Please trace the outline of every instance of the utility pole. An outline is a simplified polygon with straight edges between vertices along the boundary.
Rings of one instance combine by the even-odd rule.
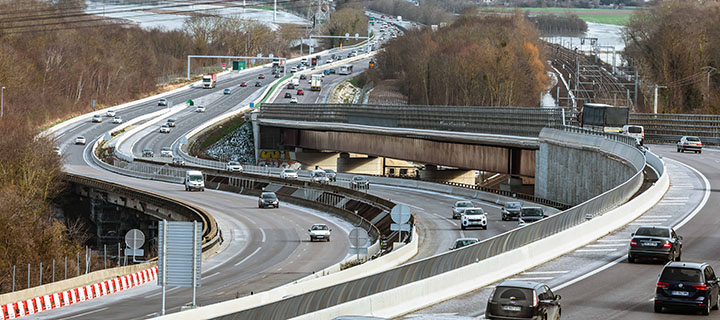
[[[657,114],[658,96],[658,89],[661,88],[667,88],[667,86],[662,86],[655,84],[657,85],[652,86],[648,86],[648,88],[654,88],[654,113]]]
[[[274,4],[273,17],[273,22],[276,22],[277,5],[277,0],[274,0]]]
[[[2,118],[4,113],[4,91],[5,87],[3,85],[0,90],[0,118]]]

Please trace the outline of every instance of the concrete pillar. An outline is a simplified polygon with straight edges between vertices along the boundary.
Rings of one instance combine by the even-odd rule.
[[[316,150],[306,149],[300,148],[296,148],[295,153],[296,158],[297,162],[301,164],[301,170],[312,170],[316,168],[316,167],[324,169],[331,169],[336,171],[341,172],[337,167],[337,159],[339,154],[336,152],[324,152]]]
[[[253,131],[253,135],[255,154],[255,163],[259,163],[260,148],[259,150],[260,144],[260,127],[258,121],[259,110],[254,110],[256,111],[251,112],[251,120]]]
[[[384,175],[384,159],[380,157],[360,156],[356,155],[352,156],[348,153],[340,153],[339,159],[337,157],[337,171],[345,173],[365,174],[378,175]]]
[[[425,180],[445,181],[458,183],[469,184],[475,184],[475,170],[457,169],[448,169],[438,170],[436,166],[432,165],[426,165],[425,169],[419,172],[420,179]]]

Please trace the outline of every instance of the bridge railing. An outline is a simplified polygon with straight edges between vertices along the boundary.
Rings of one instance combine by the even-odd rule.
[[[677,142],[683,136],[698,136],[703,143],[716,145],[720,143],[720,115],[688,114],[662,114],[640,113],[631,113],[629,119],[629,124],[642,125],[645,130],[645,140],[653,142]]]

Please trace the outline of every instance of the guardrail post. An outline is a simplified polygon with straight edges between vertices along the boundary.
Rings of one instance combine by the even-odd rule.
[[[53,259],[52,272],[52,282],[55,282],[55,259]]]
[[[25,288],[30,288],[30,264],[28,264],[27,271],[27,275],[28,277],[27,282],[27,287]]]
[[[15,290],[15,279],[16,269],[16,265],[13,265],[12,282],[12,292],[16,291]]]
[[[42,262],[40,262],[39,271],[39,284],[42,285]]]

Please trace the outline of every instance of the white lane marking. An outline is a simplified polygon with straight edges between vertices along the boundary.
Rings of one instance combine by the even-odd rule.
[[[664,197],[663,200],[687,200],[690,198],[687,196],[666,196],[668,197]]]
[[[707,202],[711,192],[711,185],[705,176],[696,169],[679,161],[666,158],[664,159],[675,162],[693,171],[702,178],[705,185],[705,195],[703,199],[693,212],[688,215],[684,220],[674,226],[676,230],[683,226],[702,210]],[[599,273],[619,263],[627,258],[627,255],[623,255],[612,261],[598,268],[579,277],[572,279],[553,288],[553,290],[557,291],[581,281]]]
[[[237,266],[241,264],[246,261],[258,252],[262,247],[258,247],[254,252],[239,262],[234,265]]]
[[[658,206],[684,206],[687,204],[685,203],[658,203]]]
[[[64,317],[64,319],[70,319],[85,316],[89,314],[90,314],[103,311],[108,309],[110,308],[107,307],[103,308],[90,311],[76,315],[68,317]]]
[[[628,245],[624,243],[620,243],[618,244],[595,244],[587,245],[586,247],[598,248],[609,247],[620,247]]]
[[[627,225],[658,225],[663,225],[663,223],[657,222],[639,222],[635,223],[631,223]]]
[[[644,219],[640,218],[642,219],[635,220],[635,222],[660,222],[669,220],[667,218],[649,219]]]
[[[669,215],[644,215],[640,218],[670,218],[673,216]]]
[[[261,229],[263,228],[259,229],[262,235],[262,241],[260,242],[264,243],[266,240],[266,235],[263,229]]]
[[[549,280],[555,278],[553,277],[525,277],[521,278],[512,278],[507,280],[514,281],[530,281],[545,280]]]
[[[565,274],[570,272],[568,271],[534,271],[530,272],[525,272],[521,274],[528,275],[533,275],[552,274]]]
[[[617,251],[617,249],[579,249],[574,252],[610,252]]]
[[[599,239],[601,240],[597,240],[597,242],[628,242],[631,240],[629,239]]]
[[[217,272],[209,276],[201,278],[204,280],[206,280],[210,278],[220,274],[220,272]]]

